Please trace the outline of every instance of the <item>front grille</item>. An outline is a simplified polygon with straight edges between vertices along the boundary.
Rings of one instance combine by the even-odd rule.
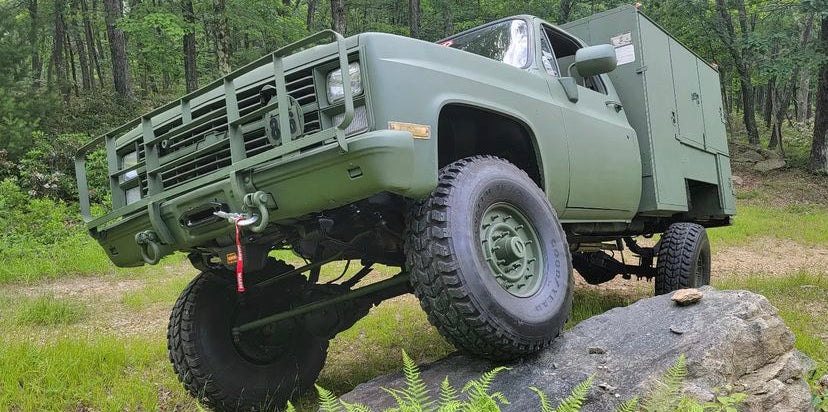
[[[155,128],[154,133],[156,137],[173,131],[172,136],[160,144],[159,155],[161,166],[171,163],[177,163],[159,175],[165,190],[214,172],[230,165],[231,159],[229,143],[227,114],[224,99],[193,110],[191,123],[200,123],[197,127],[184,133],[174,133],[175,129],[182,126],[184,120],[180,117]],[[317,102],[316,87],[312,67],[286,75],[286,85],[289,95],[296,99],[302,107],[304,120],[303,134],[308,134],[321,130],[319,108]],[[247,157],[261,153],[273,147],[265,134],[264,124],[259,118],[242,126]],[[272,76],[253,84],[237,89],[236,94],[239,116],[244,116],[261,107],[259,92],[264,85],[275,83]],[[141,174],[142,195],[147,195],[146,172]],[[201,153],[195,158],[186,158],[188,153],[210,147],[209,151]],[[138,153],[139,161],[144,161],[144,153],[142,148]]]

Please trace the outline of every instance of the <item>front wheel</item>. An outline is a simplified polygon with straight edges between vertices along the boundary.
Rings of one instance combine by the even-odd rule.
[[[255,411],[274,410],[311,387],[322,368],[326,357],[328,341],[305,332],[297,325],[289,323],[273,325],[242,334],[235,340],[231,332],[234,326],[289,308],[293,294],[299,294],[304,285],[304,278],[298,277],[280,282],[276,285],[246,292],[242,299],[234,289],[233,274],[217,271],[207,271],[198,275],[179,296],[171,315],[168,330],[168,347],[170,360],[180,380],[188,391],[205,406],[222,411]],[[272,262],[267,267],[278,272],[284,272],[293,268],[280,262]]]
[[[558,336],[568,318],[572,303],[571,261],[565,235],[554,211],[544,194],[526,173],[504,160],[487,156],[477,156],[457,161],[441,169],[437,189],[415,206],[410,220],[406,245],[406,259],[415,293],[432,324],[458,349],[487,358],[503,360],[534,352],[546,347]]]
[[[657,274],[655,280],[655,294],[659,295],[686,288],[697,288],[709,284],[711,275],[711,253],[709,241],[704,227],[694,223],[676,223],[669,226],[667,230],[661,236],[657,258]]]

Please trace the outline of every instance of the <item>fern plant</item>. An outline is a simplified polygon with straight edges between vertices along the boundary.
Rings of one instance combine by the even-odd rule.
[[[634,396],[634,397],[623,403],[618,406],[613,412],[638,412],[639,400],[639,396]]]
[[[438,400],[433,400],[415,362],[403,350],[402,354],[405,385],[403,389],[381,388],[395,400],[398,405],[383,412],[501,412],[501,405],[508,405],[510,401],[500,392],[489,393],[497,374],[509,368],[499,367],[483,374],[480,378],[467,382],[459,393],[451,384],[447,376],[441,383]],[[613,412],[736,412],[736,406],[742,403],[748,395],[742,393],[718,394],[713,401],[702,404],[691,398],[681,395],[681,389],[687,374],[685,358],[683,354],[664,374],[654,390],[642,401],[636,396],[619,405]],[[567,397],[561,400],[554,410],[548,397],[537,387],[529,387],[540,398],[540,412],[580,412],[594,381],[594,374],[575,386]],[[373,412],[369,407],[359,404],[351,404],[338,399],[329,391],[317,385],[320,412]],[[288,401],[286,412],[296,412],[294,406]]]
[[[556,408],[552,409],[551,404],[546,396],[541,390],[536,387],[530,387],[529,389],[533,391],[539,396],[541,404],[541,412],[579,412],[593,383],[594,375],[591,375],[585,380],[579,383],[570,393],[566,398],[562,399]]]
[[[685,357],[682,353],[678,358],[676,362],[666,371],[660,381],[656,384],[656,388],[644,399],[642,406],[643,410],[647,412],[676,412],[680,398],[679,394],[687,373]]]

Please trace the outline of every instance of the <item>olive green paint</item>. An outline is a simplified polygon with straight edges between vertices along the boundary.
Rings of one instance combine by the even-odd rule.
[[[638,216],[662,216],[689,211],[686,178],[718,186],[720,208],[708,211],[708,217],[724,218],[735,213],[717,72],[631,7],[623,7],[563,26],[592,45],[609,43],[612,36],[630,32],[636,60],[600,75],[607,89],[603,94],[548,74],[539,63],[541,30],[547,23],[532,16],[516,16],[529,24],[531,62],[525,70],[444,46],[390,34],[366,33],[345,39],[326,31],[274,52],[194,92],[122,126],[84,146],[76,159],[81,206],[91,231],[115,264],[126,267],[144,264],[135,234],[150,230],[161,240],[161,255],[210,243],[232,244],[232,227],[222,220],[191,229],[179,222],[184,214],[215,202],[227,204],[232,212],[250,211],[242,202],[246,194],[264,192],[270,225],[346,204],[386,191],[415,199],[426,195],[437,185],[439,114],[446,105],[463,105],[509,117],[524,127],[532,138],[544,190],[564,223],[628,222]],[[115,210],[94,220],[90,215],[84,160],[87,151],[106,143]],[[272,116],[282,136],[291,137],[287,116],[298,111],[319,111],[319,131],[286,140],[248,157],[241,137],[252,130],[263,129],[265,116]],[[284,92],[287,77],[308,69],[315,88],[315,102],[291,106],[283,93],[252,112],[242,114],[235,93],[256,93],[267,83]],[[219,154],[223,147],[229,147],[233,163],[172,187],[164,187],[159,173],[202,156]],[[355,60],[359,61],[364,93],[335,102],[327,102],[326,74]],[[204,110],[212,105],[225,108],[208,121],[227,120],[226,130],[204,136],[200,145],[162,156],[157,152],[165,139],[193,132],[206,122]],[[149,193],[135,203],[126,204],[125,186],[118,179],[129,171],[147,175]],[[431,138],[415,138],[408,132],[387,130],[391,121],[429,125]],[[343,132],[359,106],[366,109],[368,130],[346,137]],[[126,171],[120,167],[120,157],[137,148],[143,148],[146,159]],[[607,47],[592,50],[607,68]],[[334,116],[345,113],[343,122],[334,125]]]

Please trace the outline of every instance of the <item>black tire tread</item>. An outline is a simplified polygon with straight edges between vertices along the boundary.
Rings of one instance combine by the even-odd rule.
[[[539,342],[533,342],[519,336],[512,335],[501,327],[475,305],[461,280],[458,265],[450,246],[447,213],[449,207],[448,199],[458,179],[473,163],[488,160],[504,161],[531,181],[525,172],[502,159],[492,156],[475,156],[456,161],[442,168],[439,173],[437,186],[428,197],[421,200],[414,206],[407,227],[407,241],[405,245],[406,263],[416,295],[430,322],[449,342],[462,351],[496,360],[506,360],[535,352],[549,346],[556,336]],[[546,195],[533,184],[541,197]]]
[[[210,378],[209,372],[201,368],[195,345],[195,337],[188,332],[192,331],[190,318],[195,308],[194,300],[205,283],[213,280],[208,278],[217,275],[211,272],[203,272],[194,278],[181,293],[175,304],[171,313],[167,336],[169,357],[175,372],[187,391],[202,404],[212,409],[224,409],[231,404],[237,404],[239,400],[234,400],[232,395],[225,393],[217,385],[209,385]]]
[[[655,282],[655,294],[660,295],[684,288],[694,287],[692,278],[693,274],[692,268],[695,263],[694,255],[696,246],[706,234],[703,226],[693,223],[682,222],[673,224],[662,234],[657,259],[657,276]]]
[[[196,306],[195,301],[202,288],[209,282],[227,283],[228,289],[235,286],[233,273],[216,273],[216,271],[205,271],[196,276],[180,294],[171,312],[167,335],[169,359],[178,378],[185,388],[201,405],[217,411],[256,411],[270,408],[266,405],[272,404],[271,400],[244,398],[234,393],[227,393],[221,386],[211,383],[211,372],[201,362],[197,351],[195,337],[190,332],[194,330],[192,325]],[[265,279],[267,274],[282,273],[295,268],[280,260],[270,259],[265,270],[245,276],[252,283]]]

